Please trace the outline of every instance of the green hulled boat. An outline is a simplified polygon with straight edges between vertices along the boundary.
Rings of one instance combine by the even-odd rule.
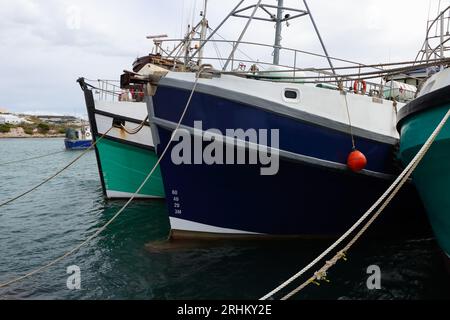
[[[120,101],[115,100],[113,95],[110,100],[106,98],[111,89],[95,89],[87,84],[83,78],[78,80],[84,92],[89,119],[94,141],[98,141],[95,148],[100,178],[105,196],[109,199],[120,199],[129,198],[137,191],[157,162],[157,157],[154,146],[150,127],[146,119],[148,114],[146,103],[139,100],[140,96],[136,96]],[[159,167],[135,198],[164,198],[164,188]],[[99,92],[99,99],[94,99],[94,90]],[[110,83],[109,88],[113,87]]]
[[[105,191],[108,198],[130,198],[134,192],[138,189],[158,160],[155,152],[144,148],[106,138],[101,140],[97,145],[99,160],[101,165]],[[144,197],[149,198],[164,198],[164,193],[162,179],[159,168],[144,186],[137,197],[140,198]]]
[[[422,161],[413,174],[413,180],[418,190],[427,211],[434,233],[439,244],[447,256],[447,262],[450,262],[450,122],[446,124]],[[398,120],[398,128],[401,136],[400,147],[400,157],[405,166],[411,161],[440,122],[450,108],[450,69],[446,69],[430,77],[425,83],[417,98],[405,106],[399,111]]]

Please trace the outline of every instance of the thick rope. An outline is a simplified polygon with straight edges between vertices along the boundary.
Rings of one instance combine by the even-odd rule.
[[[44,158],[62,153],[66,152],[64,151],[66,150],[63,150],[59,151],[43,155],[33,157],[24,159],[18,160],[2,163],[0,163],[0,167],[3,166],[19,163],[21,163],[38,159]]]
[[[450,113],[449,109],[442,120],[414,158],[394,182],[378,200],[345,234],[334,243],[307,266],[268,294],[261,298],[261,300],[266,300],[274,295],[300,277],[319,262],[333,250],[360,226],[381,203],[387,198],[388,199],[372,218],[352,240],[347,246],[347,250],[352,246],[367,229],[389,203],[411,175],[425,155],[448,120]],[[308,281],[288,295],[283,298],[288,298],[301,290],[316,279],[322,278],[327,274],[322,272],[323,273],[316,273],[315,277],[309,279]],[[324,270],[328,269],[340,259],[345,257],[346,248],[343,249],[333,259],[325,265]]]
[[[145,125],[146,121],[148,120],[148,116],[147,116],[138,127],[131,129],[126,128],[125,126],[121,124],[121,128],[127,133],[131,135],[134,135],[140,132]]]
[[[109,130],[98,139],[87,149],[77,157],[68,164],[54,174],[43,181],[37,185],[25,192],[24,192],[17,196],[0,204],[0,208],[9,204],[31,193],[39,188],[43,185],[52,180],[58,176],[70,167],[90,151],[111,131],[113,127],[112,126]]]
[[[409,172],[388,198],[383,204],[377,211],[374,215],[363,227],[352,240],[348,243],[346,247],[337,253],[333,258],[326,262],[324,266],[316,272],[315,271],[314,276],[309,279],[297,288],[282,298],[281,300],[287,300],[291,298],[312,283],[317,283],[316,281],[326,280],[327,274],[329,269],[335,265],[341,259],[346,259],[346,254],[350,249],[356,242],[367,230],[379,216],[383,212],[386,207],[392,200],[398,192],[409,179],[410,174],[412,174],[415,168]]]
[[[80,244],[75,247],[60,257],[41,267],[22,276],[9,281],[2,284],[0,284],[0,288],[3,288],[20,281],[28,278],[47,269],[73,254],[83,247],[100,234],[110,225],[116,220],[135,198],[140,192],[151,177],[160,164],[169,149],[170,146],[185,117],[198,83],[199,77],[197,77],[195,83],[183,112],[177,125],[168,143],[163,152],[154,166],[144,181],[132,196],[120,210],[104,225],[93,234]]]

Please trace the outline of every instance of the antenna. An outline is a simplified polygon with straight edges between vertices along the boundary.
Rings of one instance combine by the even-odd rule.
[[[167,38],[168,36],[167,34],[164,34],[160,35],[150,35],[145,38],[149,39],[154,39]]]

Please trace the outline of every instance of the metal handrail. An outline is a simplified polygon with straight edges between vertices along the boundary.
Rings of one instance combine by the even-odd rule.
[[[396,65],[395,64],[375,65],[366,64],[345,59],[333,57],[328,57],[334,61],[351,65],[349,66],[334,66],[333,70],[330,67],[326,68],[297,68],[297,63],[299,54],[303,54],[321,58],[329,58],[325,55],[281,46],[281,49],[291,53],[294,57],[293,65],[277,64],[276,65],[270,62],[254,61],[243,59],[236,59],[236,57],[232,57],[231,64],[231,70],[235,70],[234,66],[236,62],[241,63],[252,63],[259,66],[265,65],[268,66],[276,66],[284,68],[288,68],[294,72],[294,74],[298,71],[306,71],[317,72],[318,70],[323,71],[328,70],[332,72],[341,69],[357,69],[368,68],[386,73],[386,71],[382,66]],[[234,47],[235,41],[224,39],[221,40],[217,39],[202,40],[198,39],[194,39],[191,41],[199,41],[200,43],[209,42],[214,44],[221,43],[228,43]],[[245,41],[241,41],[241,45],[256,46],[273,49],[273,45]],[[187,52],[187,55],[174,57],[170,56],[165,56],[167,60],[183,59],[187,60],[191,58]],[[223,57],[216,58],[216,57],[203,58],[218,61],[226,61]],[[165,39],[161,42],[177,42],[181,39]],[[418,79],[413,76],[402,74],[405,78]],[[396,64],[412,64],[418,61],[417,60],[413,61]],[[335,77],[340,75],[334,75]],[[335,82],[339,80],[337,78]],[[330,75],[335,73],[330,73]]]
[[[117,102],[121,101],[122,94],[130,94],[131,91],[120,88],[121,87],[110,82],[117,83],[121,81],[113,80],[105,80],[101,79],[93,80],[85,79],[85,83],[91,88],[98,101],[102,101]],[[142,93],[135,90],[135,94]],[[92,83],[98,83],[98,86],[93,85]],[[134,101],[132,98],[128,101]],[[111,86],[112,90],[109,89]]]
[[[450,12],[450,6],[447,6],[435,19],[428,21],[427,25],[427,29],[425,39],[422,45],[422,47],[419,51],[416,56],[416,61],[421,54],[421,60],[425,60],[428,61],[433,54],[437,56],[436,51],[448,41],[448,38],[445,42],[438,45],[433,49],[430,45],[429,40],[438,38],[442,38],[442,35],[438,36],[430,36],[432,29],[435,25],[438,26],[437,23],[440,22],[443,25],[446,21],[448,27],[450,23],[450,16],[446,17],[445,16],[446,13]],[[441,29],[445,26],[441,25]],[[444,35],[449,37],[449,34]]]
[[[325,55],[321,54],[293,48],[280,46],[280,49],[283,50],[294,53],[301,54],[309,55],[322,58],[327,58]],[[193,42],[199,42],[200,44],[209,42],[213,43],[227,43],[232,44],[237,41],[230,40],[210,39],[211,40],[192,39]],[[342,62],[364,67],[366,66],[366,64],[349,60],[333,57],[330,56],[330,59],[338,62]],[[250,45],[264,47],[273,49],[273,44],[267,44],[245,41],[241,41],[240,44],[243,45]],[[176,42],[183,41],[183,39],[165,39],[160,42]],[[168,56],[168,58],[174,58],[169,56]]]
[[[296,69],[273,71],[271,72],[308,72],[316,75],[312,76],[300,76],[270,77],[259,76],[256,74],[241,72],[222,72],[225,74],[230,74],[238,76],[254,78],[263,81],[274,81],[287,83],[291,83],[294,81],[304,84],[314,84],[318,85],[323,84],[334,84],[337,90],[339,84],[335,79],[336,75],[325,70],[303,69]],[[365,95],[370,96],[376,96],[381,98],[383,95],[385,90],[391,89],[391,87],[386,85],[365,80],[367,88]],[[345,91],[352,92],[353,90],[353,83],[357,80],[361,80],[361,78],[350,78],[338,75],[340,81],[343,85]],[[225,60],[224,58],[210,57],[203,56],[202,61],[212,60],[216,61],[221,60]],[[233,63],[254,63],[254,61],[239,59],[235,59]],[[273,65],[272,63],[259,61],[258,64],[269,65]],[[290,68],[290,66],[282,65],[276,65],[280,67]],[[271,71],[262,71],[266,74]]]

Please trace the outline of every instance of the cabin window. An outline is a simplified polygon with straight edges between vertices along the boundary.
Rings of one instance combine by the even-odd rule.
[[[299,90],[295,89],[285,89],[284,92],[284,99],[289,102],[298,102],[300,98],[300,94]]]

